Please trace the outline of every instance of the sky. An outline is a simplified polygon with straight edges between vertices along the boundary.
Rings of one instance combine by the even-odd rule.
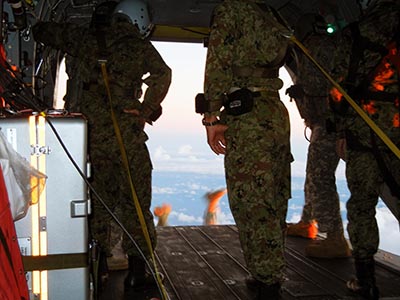
[[[215,155],[208,146],[204,127],[201,123],[202,116],[195,113],[194,101],[196,94],[203,92],[203,84],[206,54],[206,48],[201,44],[161,42],[153,42],[155,46],[165,61],[172,68],[172,82],[167,96],[163,103],[163,114],[153,126],[146,125],[146,131],[149,137],[147,144],[151,155],[155,172],[191,172],[203,174],[224,174],[223,157]],[[292,153],[295,160],[292,164],[292,176],[304,178],[308,143],[304,136],[309,136],[310,132],[304,130],[304,125],[294,102],[291,102],[285,94],[286,89],[291,85],[291,79],[285,70],[281,69],[280,76],[285,81],[285,85],[280,91],[281,98],[289,111],[291,126],[291,141]],[[400,255],[400,246],[396,241],[400,240],[399,224],[384,204],[380,201],[377,210],[377,217],[380,233],[380,248]],[[338,180],[345,182],[345,164],[341,161],[338,167],[336,175]],[[345,215],[345,205],[348,195],[345,191],[341,196],[341,209]],[[289,222],[297,222],[300,218],[300,214],[294,214]],[[340,189],[346,190],[347,186],[341,186]],[[346,219],[344,225],[348,224]]]

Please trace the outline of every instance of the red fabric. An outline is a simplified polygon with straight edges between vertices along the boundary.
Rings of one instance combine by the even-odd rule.
[[[0,300],[28,300],[29,296],[27,284],[17,237],[14,224],[9,206],[8,196],[4,180],[2,169],[0,167],[0,228],[5,239],[7,246],[6,248],[0,240]],[[7,253],[10,254],[12,265],[10,263]]]
[[[5,66],[6,58],[6,52],[3,44],[0,44],[0,64],[3,66]]]
[[[0,66],[5,67],[6,57],[6,53],[3,44],[0,44]],[[3,102],[3,98],[0,97],[0,107],[2,107],[5,105],[1,102]],[[0,84],[0,93],[2,93],[4,89],[3,88]]]
[[[6,50],[5,52],[3,44],[0,43],[0,66],[5,67],[6,57]],[[0,93],[2,93],[3,92],[3,88],[0,84]],[[0,102],[0,108],[2,105],[1,100]],[[2,99],[0,96],[0,100]]]

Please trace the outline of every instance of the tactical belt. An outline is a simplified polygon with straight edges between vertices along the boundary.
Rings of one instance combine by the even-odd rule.
[[[279,75],[279,69],[277,68],[254,67],[242,67],[234,66],[233,65],[232,70],[234,76],[243,77],[249,77],[270,78],[277,78]]]
[[[251,90],[249,91],[253,92],[253,96],[256,97],[261,96],[261,94],[265,94],[273,96],[277,95],[279,93],[275,90],[271,90],[270,88],[262,87],[246,87],[246,89]],[[229,94],[241,89],[242,88],[236,87],[231,87],[228,93]]]

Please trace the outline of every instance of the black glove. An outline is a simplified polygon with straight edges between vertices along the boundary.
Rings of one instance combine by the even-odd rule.
[[[305,93],[302,85],[298,84],[294,84],[296,85],[293,85],[287,89],[285,94],[288,95],[289,95],[290,98],[298,99],[302,99],[305,95]]]
[[[149,120],[153,122],[155,121],[161,116],[162,112],[162,108],[160,105],[157,110],[153,111],[153,113],[149,116]]]

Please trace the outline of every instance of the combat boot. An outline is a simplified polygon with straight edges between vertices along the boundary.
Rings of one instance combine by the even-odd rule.
[[[375,262],[373,258],[368,259],[355,259],[356,278],[352,279],[347,282],[347,288],[353,292],[368,300],[379,300],[379,290],[376,285],[375,272]]]
[[[258,283],[258,287],[257,296],[253,299],[256,300],[277,300],[281,299],[281,285],[280,283],[270,284],[270,285],[260,282]]]
[[[287,224],[287,228],[286,233],[289,236],[298,236],[306,238],[313,239],[317,236],[318,232],[317,223],[316,221],[312,221],[308,223],[301,221],[300,222],[292,224]]]
[[[143,289],[146,285],[146,267],[145,262],[142,257],[128,255],[128,269],[129,271],[127,276],[124,281],[124,285],[125,289],[132,289],[136,290]]]
[[[128,274],[124,281],[125,290],[131,289],[136,290],[140,290],[145,288],[152,287],[157,285],[157,281],[152,274],[149,274],[146,270],[146,264],[143,258],[135,256],[128,255]],[[158,271],[157,276],[162,282],[164,279],[164,275]]]
[[[341,234],[336,234],[328,233],[326,240],[318,240],[312,241],[306,246],[305,251],[305,255],[309,257],[326,258],[343,258],[351,256],[351,251],[348,243],[341,232]]]
[[[248,275],[245,279],[246,286],[250,289],[257,290],[259,286],[260,282],[251,275]]]

